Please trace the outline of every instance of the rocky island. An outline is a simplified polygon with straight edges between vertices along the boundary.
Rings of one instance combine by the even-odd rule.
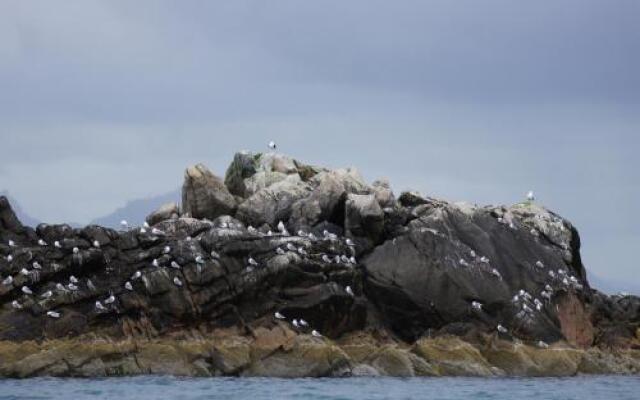
[[[399,376],[561,376],[595,373],[640,374],[640,298],[627,295],[608,296],[591,287],[581,259],[579,233],[571,223],[532,200],[511,206],[483,206],[449,202],[406,191],[396,197],[385,179],[367,184],[355,168],[332,170],[309,165],[278,153],[236,153],[222,180],[201,163],[186,169],[181,204],[169,204],[151,213],[143,227],[123,225],[120,231],[92,225],[77,230],[67,225],[22,226],[5,197],[0,197],[0,377],[66,376],[91,377],[145,374],[168,374],[186,376],[260,376],[301,377],[382,375]]]

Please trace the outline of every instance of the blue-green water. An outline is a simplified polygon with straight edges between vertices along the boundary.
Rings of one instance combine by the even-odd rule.
[[[346,400],[407,399],[440,399],[444,400],[473,399],[523,400],[527,399],[564,400],[574,399],[587,400],[640,399],[640,377],[598,376],[567,378],[547,378],[525,379],[497,378],[493,379],[473,378],[370,378],[314,379],[220,378],[183,379],[179,378],[150,376],[146,377],[95,379],[65,379],[43,378],[20,380],[0,380],[0,399],[62,399],[66,400],[89,399],[108,399],[112,400],[135,399],[272,399]]]

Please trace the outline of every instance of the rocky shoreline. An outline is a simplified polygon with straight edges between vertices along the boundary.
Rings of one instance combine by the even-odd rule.
[[[333,170],[309,165],[276,153],[241,153],[237,153],[222,180],[201,164],[186,169],[182,205],[168,204],[150,214],[144,227],[124,225],[120,231],[92,225],[78,230],[65,225],[22,226],[5,197],[0,197],[0,377],[166,374],[186,376],[513,376],[563,376],[587,373],[640,374],[640,297],[624,295],[608,296],[590,287],[580,255],[580,235],[570,222],[531,200],[508,207],[452,203],[406,191],[396,198],[385,179],[368,185],[354,168]]]

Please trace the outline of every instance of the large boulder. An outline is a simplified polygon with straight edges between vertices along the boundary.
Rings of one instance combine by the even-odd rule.
[[[375,196],[371,194],[366,195],[348,194],[345,206],[345,220],[344,225],[347,236],[366,238],[374,244],[378,242],[381,238],[384,230],[384,213]]]
[[[237,205],[234,197],[227,189],[221,179],[213,174],[207,167],[202,164],[198,164],[188,168],[185,172],[185,178],[182,190],[182,203],[184,213],[196,218],[206,218],[212,220],[221,215],[228,215],[234,213]]]
[[[146,217],[146,222],[152,226],[160,222],[171,219],[175,219],[179,218],[180,214],[180,210],[178,204],[174,202],[170,202],[162,205]]]

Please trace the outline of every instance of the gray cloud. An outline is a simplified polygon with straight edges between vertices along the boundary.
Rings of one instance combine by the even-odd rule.
[[[7,0],[0,7],[0,190],[7,188],[29,213],[44,220],[85,222],[114,209],[129,199],[169,191],[180,185],[184,166],[203,160],[221,175],[236,149],[260,149],[273,137],[289,155],[315,163],[332,166],[357,165],[368,179],[388,175],[397,191],[411,187],[432,195],[481,203],[515,203],[531,187],[546,205],[571,219],[582,232],[586,265],[600,275],[634,280],[633,245],[640,237],[634,204],[640,194],[637,153],[640,142],[640,58],[639,3],[635,1],[567,0],[523,3],[508,1],[430,1],[270,2],[70,1],[60,2]]]

